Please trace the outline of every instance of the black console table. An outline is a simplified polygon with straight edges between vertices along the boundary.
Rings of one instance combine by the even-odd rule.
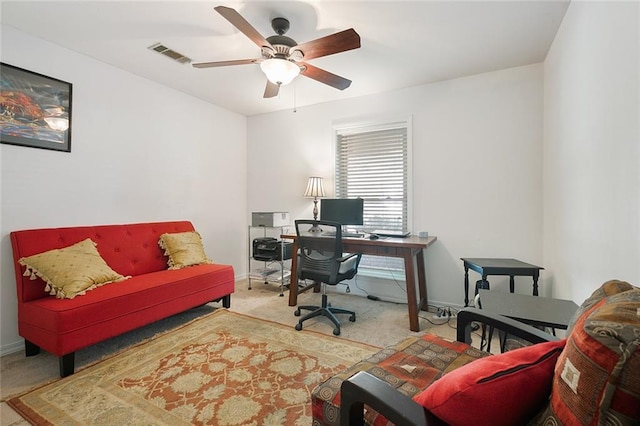
[[[480,289],[479,292],[482,309],[492,313],[502,315],[534,326],[547,327],[554,329],[566,329],[578,308],[577,304],[571,300],[558,299],[542,297],[537,297],[520,294],[513,294],[497,291],[491,291]]]
[[[555,336],[555,329],[567,329],[570,322],[578,308],[577,304],[570,300],[557,299],[494,291],[479,289],[481,308],[491,313],[509,317],[518,321],[539,327],[550,327]],[[506,336],[500,332],[501,351],[505,352]],[[493,329],[490,328],[487,343],[487,351],[490,351]],[[483,327],[483,342],[485,331]]]
[[[531,276],[533,279],[533,295],[538,297],[538,285],[539,271],[545,268],[526,263],[516,259],[494,258],[461,258],[464,264],[465,274],[464,282],[465,292],[465,297],[464,302],[467,307],[469,304],[468,294],[469,288],[469,281],[468,272],[470,268],[482,276],[482,280],[486,281],[488,275],[510,276],[510,293],[514,292],[515,285],[514,276]]]

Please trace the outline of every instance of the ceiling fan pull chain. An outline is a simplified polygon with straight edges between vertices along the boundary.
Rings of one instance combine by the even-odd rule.
[[[293,105],[294,103],[293,112],[296,113],[297,111],[297,82],[294,82],[294,100]]]

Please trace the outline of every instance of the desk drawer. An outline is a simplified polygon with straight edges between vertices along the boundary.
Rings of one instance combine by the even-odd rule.
[[[394,257],[398,256],[396,247],[376,247],[376,255],[383,256],[387,256]]]

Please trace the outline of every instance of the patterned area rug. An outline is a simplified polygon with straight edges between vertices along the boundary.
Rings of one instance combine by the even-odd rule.
[[[377,351],[375,347],[304,330],[299,332],[289,327],[221,309],[125,351],[65,378],[9,400],[9,404],[26,419],[35,424],[148,424],[285,425],[309,425],[311,421],[310,393],[320,382]]]

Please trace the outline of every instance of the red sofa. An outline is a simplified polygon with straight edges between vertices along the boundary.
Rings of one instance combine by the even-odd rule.
[[[173,270],[167,268],[167,259],[157,243],[161,234],[195,231],[193,225],[187,221],[164,222],[24,230],[11,232],[10,237],[13,251],[18,303],[18,332],[25,340],[26,356],[36,355],[41,348],[59,357],[61,378],[74,373],[74,351],[175,314],[212,301],[221,301],[225,308],[230,307],[230,296],[235,290],[234,270],[231,265],[205,264]],[[101,256],[112,269],[130,278],[119,283],[104,285],[72,299],[60,299],[45,292],[45,284],[40,278],[33,280],[23,274],[25,269],[19,262],[20,258],[71,245],[90,237],[94,241]]]

